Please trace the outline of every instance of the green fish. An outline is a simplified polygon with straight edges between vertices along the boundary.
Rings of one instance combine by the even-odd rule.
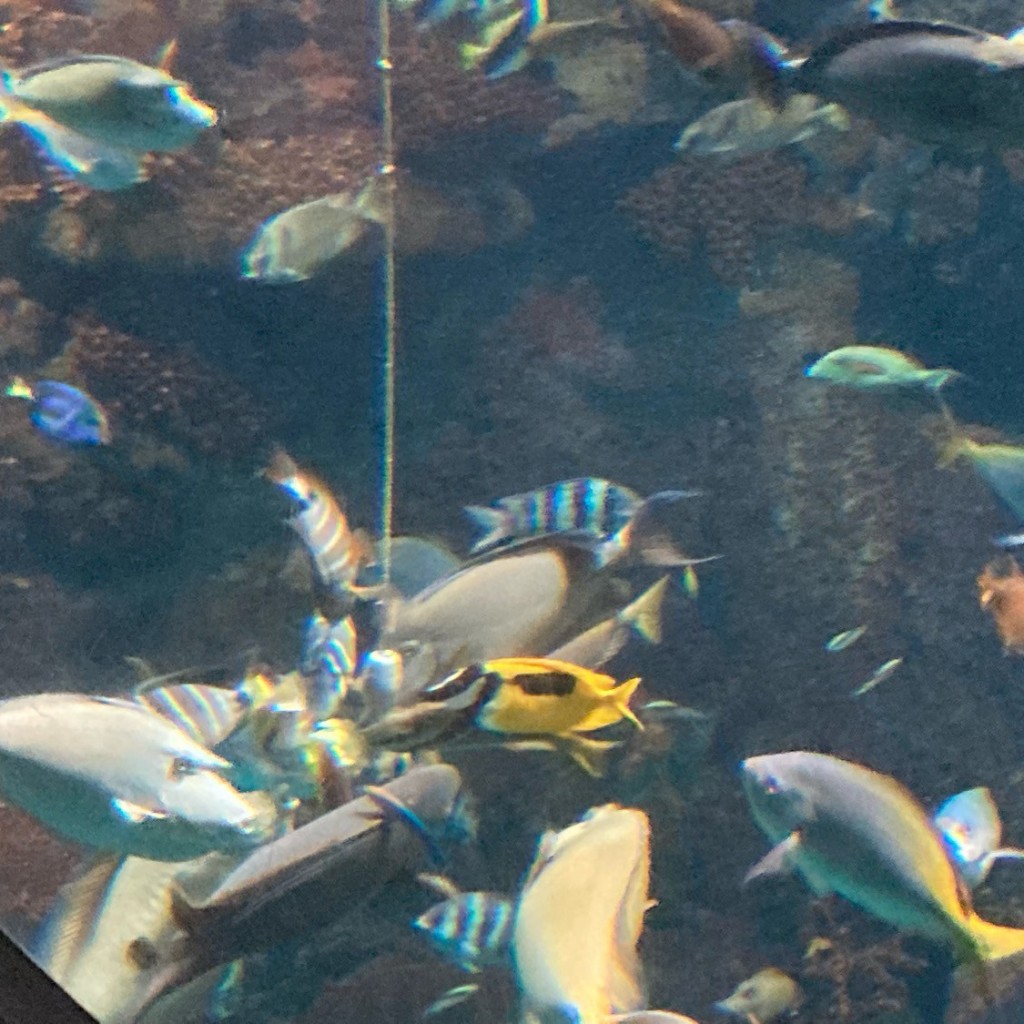
[[[978,443],[963,435],[957,435],[946,446],[940,459],[940,464],[947,464],[961,456],[967,457],[977,472],[991,489],[1020,520],[1024,520],[1024,447],[1002,443]]]
[[[921,387],[936,393],[950,380],[959,375],[957,371],[945,368],[929,369],[913,358],[897,350],[882,346],[853,345],[839,348],[827,353],[805,370],[805,376],[833,384],[865,390],[882,390]]]
[[[775,845],[770,853],[748,873],[748,879],[794,868],[819,896],[833,891],[900,930],[916,933],[953,949],[959,960],[980,969],[985,962],[1024,952],[1024,930],[995,925],[980,918],[973,909],[970,892],[933,822],[915,797],[894,779],[855,763],[819,753],[797,751],[749,758],[742,763],[743,786],[755,821]]]

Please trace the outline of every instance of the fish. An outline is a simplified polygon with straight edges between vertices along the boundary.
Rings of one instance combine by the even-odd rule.
[[[435,948],[446,958],[469,973],[477,973],[481,967],[508,963],[513,919],[513,903],[507,898],[492,892],[459,892],[434,905],[414,921],[413,927],[427,937]]]
[[[921,142],[954,145],[966,149],[1015,146],[1024,141],[1024,102],[1019,85],[1020,70],[1024,65],[1024,51],[1016,41],[969,27],[940,22],[885,19],[835,32],[805,58],[791,63],[789,77],[792,87],[841,104],[854,114],[873,120],[882,131],[902,133]]]
[[[249,705],[243,694],[237,690],[204,684],[182,683],[149,688],[141,687],[136,690],[134,700],[144,708],[169,720],[197,743],[212,750],[220,745],[241,726],[249,709]]]
[[[832,384],[864,390],[909,388],[920,387],[937,394],[950,380],[959,375],[957,371],[948,368],[930,369],[906,354],[885,346],[851,345],[829,351],[805,370],[805,376]]]
[[[842,107],[835,103],[821,104],[813,95],[797,93],[787,98],[781,107],[756,96],[728,102],[715,107],[688,125],[673,147],[680,153],[734,160],[752,154],[770,151],[808,139],[826,130],[845,131],[849,130],[849,119]]]
[[[989,788],[979,787],[951,796],[936,810],[933,821],[942,835],[962,877],[973,890],[984,882],[997,859],[1024,859],[1024,851],[1014,848],[1004,848],[1000,846],[1002,839],[1002,824],[997,807]]]
[[[146,177],[143,159],[147,153],[177,151],[194,143],[201,133],[217,123],[216,110],[194,97],[188,84],[173,77],[167,67],[173,48],[167,48],[167,59],[157,68],[120,56],[85,54],[54,59],[17,72],[9,69],[0,74],[0,119],[21,126],[39,146],[45,159],[58,169],[94,189],[115,190],[131,186]]]
[[[471,546],[471,553],[477,554],[517,540],[578,531],[599,539],[610,539],[627,527],[645,502],[637,493],[626,487],[601,478],[584,477],[560,481],[531,491],[514,494],[497,500],[490,506],[466,506],[465,511],[474,524],[484,532]],[[652,497],[652,502],[673,501],[699,496],[701,491],[662,491]]]
[[[864,635],[868,628],[865,624],[857,627],[837,633],[828,640],[825,645],[825,650],[831,653],[837,653],[845,650],[854,644]]]
[[[308,621],[299,669],[311,680],[307,691],[307,707],[314,718],[329,718],[339,713],[356,673],[358,664],[356,627],[350,615],[332,623],[317,611]]]
[[[88,864],[76,878],[64,885],[28,948],[33,957],[54,981],[98,1020],[120,1023],[132,1019],[130,1008],[146,986],[154,968],[181,934],[171,915],[171,891],[187,877],[217,870],[218,853],[195,860],[175,863],[140,858],[105,855]],[[221,868],[226,874],[230,860]]]
[[[895,671],[901,666],[904,660],[902,656],[889,660],[878,666],[867,680],[853,691],[851,696],[856,698],[863,695],[873,689],[892,676]]]
[[[612,725],[624,719],[642,730],[642,724],[629,707],[629,701],[639,685],[639,676],[618,684],[613,677],[569,663],[547,658],[504,658],[469,666],[424,691],[423,699],[461,706],[466,699],[476,709],[475,722],[481,728],[493,732],[528,735],[545,734],[559,735],[575,732],[590,732]]]
[[[980,918],[973,909],[969,892],[938,830],[916,798],[896,780],[858,764],[828,755],[802,751],[749,757],[741,765],[743,787],[755,822],[775,846],[748,874],[748,880],[788,869],[797,871],[817,895],[834,892],[901,931],[917,933],[951,949],[958,960],[983,973],[983,963],[1024,951],[1024,930],[995,925]]]
[[[107,445],[112,441],[108,416],[102,406],[84,391],[64,382],[49,380],[38,381],[31,386],[23,378],[15,377],[4,391],[7,396],[26,400],[30,403],[29,420],[47,438],[71,446],[86,446]]]
[[[366,597],[373,591],[357,586],[356,581],[361,570],[376,557],[375,545],[363,531],[352,531],[340,505],[325,485],[301,468],[282,450],[278,450],[265,471],[266,476],[296,503],[296,511],[287,521],[302,540],[311,558],[320,581],[338,598]]]
[[[1024,447],[1002,443],[979,443],[964,435],[958,433],[945,445],[940,457],[940,465],[947,465],[960,457],[966,457],[978,474],[1001,501],[1019,520],[1024,520]]]
[[[445,1011],[466,1001],[479,991],[479,985],[472,983],[452,987],[435,1000],[424,1010],[423,1017],[426,1018]]]
[[[800,988],[792,978],[777,968],[769,967],[761,970],[748,979],[740,983],[730,996],[714,1004],[715,1008],[731,1015],[743,1018],[751,1024],[769,1024],[785,1016],[792,1016],[797,1012],[803,1000]]]
[[[603,1024],[610,1016],[640,1011],[647,1003],[637,946],[649,906],[650,828],[647,816],[640,810],[609,804],[591,808],[578,822],[558,832],[544,833],[517,900],[512,937],[512,958],[524,1012],[540,1019],[571,1019],[583,1024]]]
[[[240,255],[240,277],[268,285],[285,285],[310,280],[327,264],[365,239],[372,221],[360,207],[358,193],[349,191],[329,195],[290,207],[270,217],[259,226]]]
[[[598,669],[618,654],[634,634],[653,644],[661,643],[662,634],[661,610],[670,577],[664,576],[615,615],[597,624],[548,654],[549,658],[570,663],[591,669]]]
[[[601,478],[584,477],[565,480],[529,491],[497,499],[491,506],[465,506],[465,512],[482,533],[469,550],[475,554],[514,540],[563,532],[580,531],[602,539],[617,532],[629,522],[643,499],[631,489]]]
[[[980,607],[992,615],[1005,654],[1024,654],[1024,572],[1016,560],[1008,556],[1004,559],[991,562],[985,566],[977,580]]]
[[[479,556],[411,598],[389,601],[377,647],[401,652],[403,659],[403,683],[395,704],[414,704],[422,688],[467,665],[506,656],[544,655],[621,609],[631,599],[614,572],[614,565],[600,564],[595,554],[601,542],[577,535],[557,535],[529,540]]]
[[[215,850],[246,851],[272,837],[276,821],[276,808],[266,793],[239,793],[223,775],[231,763],[202,746],[168,720],[132,701],[67,693],[47,693],[0,701],[0,789],[6,798],[64,837],[104,851],[168,861],[189,860]]]

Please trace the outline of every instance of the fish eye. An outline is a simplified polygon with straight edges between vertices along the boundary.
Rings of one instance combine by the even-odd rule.
[[[179,780],[193,773],[194,767],[187,759],[180,757],[175,757],[172,762],[168,771],[168,777],[172,780]]]
[[[762,779],[762,788],[764,792],[770,795],[776,795],[782,792],[782,786],[777,777],[771,774],[766,774]]]

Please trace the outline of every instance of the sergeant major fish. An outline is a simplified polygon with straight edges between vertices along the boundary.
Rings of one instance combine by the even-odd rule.
[[[997,859],[1024,859],[1024,850],[1000,847],[1002,839],[1002,824],[997,807],[989,790],[984,786],[959,793],[947,799],[937,810],[933,820],[943,837],[964,879],[973,890],[984,882]]]
[[[488,892],[456,892],[426,911],[415,920],[414,927],[425,935],[442,955],[470,973],[476,973],[484,966],[508,963],[514,911],[511,901],[497,894]]]
[[[347,598],[364,595],[368,592],[355,584],[360,571],[377,556],[373,542],[361,531],[353,532],[339,504],[324,484],[302,469],[282,450],[278,449],[266,471],[266,476],[296,503],[296,511],[288,521],[306,546],[321,582],[338,597]]]
[[[994,925],[978,917],[971,904],[970,894],[936,828],[915,798],[895,780],[860,765],[823,754],[797,751],[749,758],[742,765],[743,786],[755,821],[776,846],[747,876],[752,878],[790,868],[800,873],[817,895],[834,892],[898,929],[917,933],[952,948],[959,961],[979,967],[982,963],[1024,951],[1024,930]]]
[[[5,390],[6,396],[24,399],[30,403],[29,419],[41,433],[52,440],[69,445],[104,445],[110,443],[111,433],[108,418],[102,406],[84,391],[61,381],[43,380],[31,385],[19,377],[15,377]]]

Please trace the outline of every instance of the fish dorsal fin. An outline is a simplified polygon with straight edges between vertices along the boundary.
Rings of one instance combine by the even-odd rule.
[[[154,61],[154,66],[160,70],[167,74],[171,74],[173,64],[177,57],[179,50],[178,37],[174,37],[161,46],[157,51]]]
[[[446,900],[453,899],[463,894],[462,890],[448,877],[444,875],[423,872],[416,875],[416,880],[434,893]]]

